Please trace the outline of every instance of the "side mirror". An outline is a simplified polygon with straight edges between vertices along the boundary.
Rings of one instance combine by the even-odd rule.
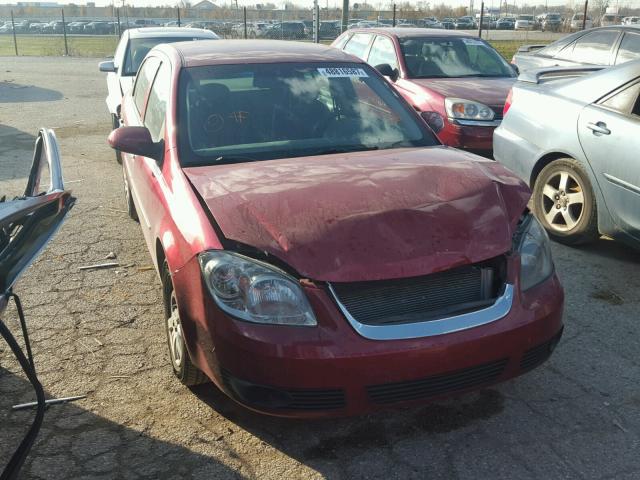
[[[126,153],[151,158],[161,162],[163,151],[163,142],[154,143],[152,139],[149,130],[145,127],[123,126],[112,131],[108,138],[108,142],[112,148]]]
[[[116,69],[113,61],[112,60],[110,61],[106,61],[100,62],[99,66],[99,70],[102,72],[108,72],[106,73],[116,72]]]
[[[374,67],[380,74],[381,74],[386,77],[389,77],[392,82],[396,81],[398,77],[398,73],[396,69],[394,69],[388,64],[380,64]]]

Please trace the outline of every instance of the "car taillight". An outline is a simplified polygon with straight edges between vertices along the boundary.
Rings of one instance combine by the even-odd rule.
[[[510,89],[510,90],[507,96],[503,109],[503,118],[506,117],[507,113],[510,108],[512,103],[513,89]]]

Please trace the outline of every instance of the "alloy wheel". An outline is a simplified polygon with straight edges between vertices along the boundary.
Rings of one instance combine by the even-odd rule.
[[[550,227],[558,231],[566,232],[572,230],[579,222],[584,210],[584,201],[583,187],[577,178],[567,171],[560,171],[548,178],[542,191],[541,201],[542,210],[546,221]]]

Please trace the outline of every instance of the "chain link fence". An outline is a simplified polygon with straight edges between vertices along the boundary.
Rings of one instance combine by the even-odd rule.
[[[165,26],[202,28],[212,30],[222,38],[274,39],[329,42],[336,38],[343,30],[341,9],[328,7],[303,9],[231,8],[209,6],[202,2],[208,8],[177,8],[93,7],[70,5],[63,8],[0,6],[0,55],[46,55],[101,56],[112,55],[120,35],[128,28]],[[375,10],[365,4],[354,3],[349,13],[348,27],[420,27],[467,30],[479,35],[480,14],[466,15],[467,8],[430,9],[408,8],[393,5],[393,10]],[[556,7],[552,10],[560,15],[562,23],[543,33],[545,11],[521,8],[506,4],[499,10],[485,11],[482,20],[482,36],[488,40],[511,41],[523,43],[530,41],[552,41],[565,33],[568,19],[582,10],[578,4],[575,9]],[[516,31],[515,19],[524,15],[531,17],[533,22],[526,29]],[[593,19],[600,11],[592,11]],[[638,13],[630,10],[629,14]]]

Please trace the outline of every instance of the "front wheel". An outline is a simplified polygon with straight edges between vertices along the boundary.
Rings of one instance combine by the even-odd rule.
[[[574,159],[566,158],[554,161],[545,167],[540,173],[535,183],[532,200],[534,213],[554,240],[569,245],[575,245],[588,243],[598,238],[597,211],[595,196],[588,176],[582,165]]]
[[[162,266],[162,275],[163,293],[165,316],[165,327],[171,363],[174,373],[183,384],[187,386],[192,386],[208,382],[206,375],[193,364],[190,358],[186,345],[175,292],[167,261]]]

